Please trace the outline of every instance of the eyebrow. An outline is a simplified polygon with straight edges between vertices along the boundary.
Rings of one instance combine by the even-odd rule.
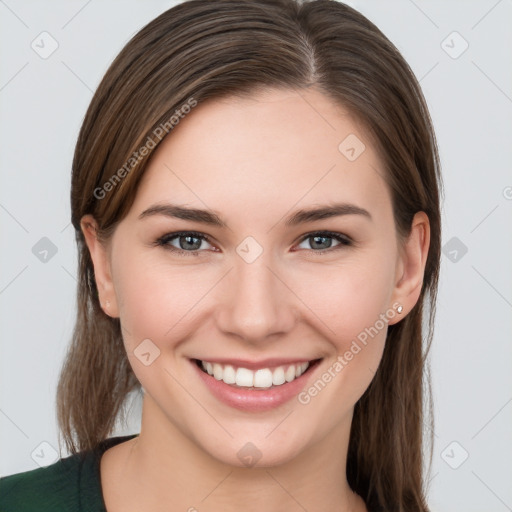
[[[193,221],[217,227],[224,228],[228,225],[218,214],[211,210],[198,209],[175,205],[168,203],[159,203],[151,206],[142,212],[138,218],[143,219],[151,216],[162,215],[167,217]],[[356,205],[347,203],[337,203],[330,205],[320,206],[315,208],[303,209],[297,211],[285,219],[285,225],[289,227],[298,225],[303,223],[321,220],[338,216],[351,215],[360,215],[373,220],[369,211]]]

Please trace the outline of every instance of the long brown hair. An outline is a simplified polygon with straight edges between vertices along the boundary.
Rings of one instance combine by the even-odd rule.
[[[109,318],[100,307],[92,262],[79,222],[85,214],[92,214],[98,222],[100,238],[107,242],[133,203],[139,182],[160,140],[158,128],[166,125],[171,136],[170,118],[192,99],[199,103],[223,96],[249,94],[259,88],[273,87],[300,90],[313,86],[347,109],[367,128],[378,150],[385,169],[385,178],[391,192],[396,229],[402,240],[410,231],[414,213],[425,211],[430,221],[431,238],[422,290],[416,306],[399,323],[389,326],[382,361],[369,387],[355,406],[347,462],[348,483],[365,501],[370,510],[427,511],[423,477],[423,424],[432,428],[432,421],[427,354],[432,340],[439,269],[441,232],[439,203],[442,192],[439,159],[430,116],[418,82],[397,49],[370,21],[353,9],[333,0],[189,0],[169,9],[139,31],[115,59],[102,80],[89,106],[78,138],[73,163],[71,191],[72,222],[76,232],[79,260],[78,264],[77,315],[72,341],[62,368],[57,393],[57,419],[68,450],[73,453],[94,448],[111,433],[129,392],[140,387],[125,353],[119,319]],[[422,318],[427,318],[426,335],[422,331]]]

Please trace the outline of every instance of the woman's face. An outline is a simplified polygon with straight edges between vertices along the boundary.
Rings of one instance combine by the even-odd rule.
[[[348,435],[354,406],[371,382],[383,352],[388,324],[396,323],[417,301],[428,242],[413,242],[409,253],[400,250],[394,223],[390,194],[382,177],[385,171],[366,132],[341,108],[319,92],[312,89],[298,93],[288,90],[266,90],[247,99],[231,98],[203,103],[191,111],[157,149],[139,186],[135,202],[114,233],[105,257],[97,248],[93,256],[102,301],[110,299],[109,315],[120,318],[126,350],[134,372],[145,390],[143,423],[156,431],[180,434],[216,459],[232,465],[272,465],[285,462],[327,442],[341,450]],[[195,361],[224,362],[212,377],[200,369]],[[289,366],[319,360],[297,380]],[[175,217],[170,206],[206,212]],[[302,213],[336,206],[338,214],[308,215]],[[246,389],[254,375],[260,387],[274,380],[271,388]],[[243,389],[217,379],[238,379]],[[403,314],[396,313],[398,303],[403,304]],[[237,368],[262,370],[254,374]]]

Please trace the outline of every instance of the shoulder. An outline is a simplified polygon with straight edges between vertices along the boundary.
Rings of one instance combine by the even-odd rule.
[[[25,512],[68,511],[79,511],[78,480],[81,462],[81,456],[77,454],[58,461],[48,466],[0,478],[0,512]]]
[[[105,512],[99,469],[101,456],[109,448],[136,436],[134,435],[110,438],[101,442],[96,450],[82,452],[63,458],[48,466],[11,475],[0,478],[0,512]]]

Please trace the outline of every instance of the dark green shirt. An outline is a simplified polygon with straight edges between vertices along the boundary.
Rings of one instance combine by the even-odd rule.
[[[95,450],[83,452],[63,458],[48,466],[0,478],[0,512],[106,512],[106,508],[103,498],[100,475],[100,458],[107,449],[115,445],[136,437],[138,433],[133,435],[113,437],[102,441]]]

